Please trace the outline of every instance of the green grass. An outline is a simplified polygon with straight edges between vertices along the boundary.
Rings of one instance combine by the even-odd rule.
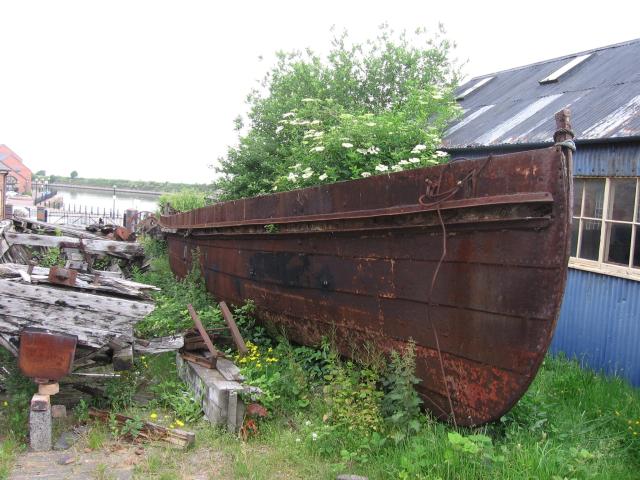
[[[339,454],[327,455],[320,452],[312,433],[321,427],[324,404],[319,397],[306,409],[291,415],[281,414],[262,423],[258,434],[245,442],[203,422],[188,426],[196,431],[196,447],[179,455],[173,448],[160,444],[153,445],[145,459],[136,468],[136,478],[184,478],[199,471],[217,472],[212,478],[255,479],[334,479],[337,474],[346,472],[366,476],[370,479],[492,479],[637,479],[640,468],[640,444],[638,437],[640,423],[640,394],[619,378],[607,378],[582,369],[574,362],[561,358],[548,358],[527,394],[501,421],[475,430],[459,429],[434,421],[425,416],[421,432],[400,445],[389,444],[371,454],[365,462],[354,461]],[[492,448],[475,453],[455,450],[448,435],[456,431],[467,438],[474,434],[487,435],[492,441]]]
[[[5,479],[9,476],[16,454],[21,448],[20,443],[10,436],[3,438],[0,442],[0,479]]]
[[[279,414],[260,424],[259,434],[244,442],[202,421],[184,427],[196,431],[196,446],[186,452],[160,443],[147,446],[147,452],[136,467],[136,478],[183,478],[201,471],[217,472],[215,478],[254,479],[288,478],[333,479],[339,473],[348,472],[367,476],[371,479],[579,479],[637,479],[640,468],[640,392],[618,378],[608,378],[580,368],[577,363],[563,358],[547,358],[528,392],[501,421],[475,430],[457,429],[464,437],[480,433],[492,439],[492,448],[475,453],[464,452],[453,447],[448,435],[456,429],[424,417],[422,431],[397,446],[391,443],[374,452],[362,463],[338,454],[322,454],[311,434],[321,428],[325,406],[319,394],[307,408],[291,414]],[[24,446],[24,438],[10,434],[0,443],[0,478],[6,478],[17,451]],[[95,425],[86,437],[87,446],[95,451],[114,441],[103,425]],[[168,355],[149,360],[148,371],[155,377],[172,370],[167,368]],[[6,408],[0,416],[3,426],[7,425]],[[139,415],[148,416],[150,412],[138,406]]]

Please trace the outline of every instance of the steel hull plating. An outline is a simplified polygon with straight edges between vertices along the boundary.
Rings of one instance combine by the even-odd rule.
[[[193,250],[197,248],[208,288],[218,299],[239,305],[252,298],[259,318],[284,329],[291,340],[304,344],[316,344],[324,336],[331,336],[343,354],[356,357],[367,345],[385,352],[402,348],[410,338],[417,343],[417,374],[422,380],[418,388],[427,408],[439,417],[465,425],[477,425],[500,418],[523,395],[535,375],[551,341],[564,290],[569,250],[571,178],[567,161],[560,147],[467,161],[225,203],[162,218],[161,226],[172,231],[168,237],[171,268],[179,277],[190,269]]]

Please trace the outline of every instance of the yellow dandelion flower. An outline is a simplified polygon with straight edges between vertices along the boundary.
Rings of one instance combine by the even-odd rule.
[[[152,419],[156,419],[158,417],[157,413],[153,412],[150,414],[150,418]]]
[[[3,402],[3,406],[6,407],[8,406],[8,402],[6,400]]]
[[[184,422],[183,422],[180,420],[176,420],[176,424],[181,427],[185,425]]]

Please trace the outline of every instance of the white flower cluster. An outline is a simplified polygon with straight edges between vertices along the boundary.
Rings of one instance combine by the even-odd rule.
[[[319,138],[324,135],[324,131],[317,131],[313,129],[312,129],[305,131],[304,138],[307,139]]]
[[[412,149],[411,153],[418,154],[416,153],[420,153],[423,151],[427,149],[427,148],[425,145],[419,144]]]
[[[366,149],[361,148],[357,148],[356,151],[364,155],[376,155],[380,153],[380,149],[379,148],[375,146],[371,146],[370,148]]]

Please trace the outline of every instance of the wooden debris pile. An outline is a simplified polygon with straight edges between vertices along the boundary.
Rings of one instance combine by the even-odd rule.
[[[125,273],[135,265],[139,267],[144,265],[144,250],[140,243],[107,238],[112,234],[95,233],[65,225],[54,225],[29,219],[14,219],[0,222],[0,343],[15,354],[20,332],[26,327],[41,328],[54,333],[64,333],[77,336],[77,347],[74,365],[75,369],[113,362],[116,368],[126,368],[133,363],[134,325],[154,309],[149,292],[158,289],[151,285],[141,284],[125,278]],[[38,264],[52,262],[56,265],[42,266]]]

